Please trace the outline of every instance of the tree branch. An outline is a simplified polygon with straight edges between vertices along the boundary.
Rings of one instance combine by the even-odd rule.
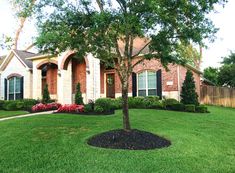
[[[134,58],[140,54],[151,42],[150,40],[146,45],[141,48],[136,54],[131,57]]]
[[[97,3],[101,12],[105,11],[104,10],[104,4],[103,0],[96,0]]]

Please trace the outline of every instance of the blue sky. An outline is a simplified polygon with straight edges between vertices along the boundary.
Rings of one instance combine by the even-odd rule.
[[[235,13],[235,0],[229,0],[224,9],[220,6],[216,7],[217,12],[209,15],[209,16],[213,21],[216,27],[220,29],[216,35],[217,39],[212,43],[207,43],[208,49],[203,49],[203,58],[202,69],[209,66],[217,67],[220,65],[221,57],[228,55],[230,51],[235,51],[235,25],[234,21]],[[13,35],[17,27],[17,20],[14,18],[11,6],[10,5],[7,0],[0,0],[0,35],[5,34],[9,35]],[[37,32],[32,20],[31,22],[29,19],[26,24],[22,34],[20,38],[20,44],[19,49],[24,49],[25,45],[29,45],[32,39],[31,38],[35,36]],[[0,55],[7,53],[4,51],[0,50]]]

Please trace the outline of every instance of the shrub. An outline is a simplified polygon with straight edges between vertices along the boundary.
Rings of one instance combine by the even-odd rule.
[[[4,100],[0,100],[0,110],[4,109],[3,108],[3,106],[5,102]]]
[[[200,106],[196,106],[196,112],[203,113],[208,113],[208,108],[206,106],[202,105]]]
[[[12,111],[19,110],[18,108],[17,110],[17,102],[19,101],[15,101],[11,100],[12,101],[5,101],[3,105],[3,109],[8,111]]]
[[[84,112],[87,112],[85,113],[89,112],[93,112],[95,110],[92,109],[92,105],[90,104],[85,104],[84,107]]]
[[[104,107],[99,106],[95,106],[94,112],[95,111],[97,113],[101,113],[105,112],[103,108]]]
[[[112,99],[112,105],[113,109],[121,109],[122,107],[122,98],[120,97],[116,99]]]
[[[103,110],[103,112],[109,112],[114,109],[113,102],[112,104],[112,99],[108,98],[100,98],[96,100],[95,103],[95,109],[96,111],[96,107],[101,107]]]
[[[189,105],[185,105],[185,111],[188,112],[195,112],[195,105],[191,104],[187,104]]]
[[[60,107],[59,108],[56,112],[61,113],[79,113],[84,112],[84,105],[71,104],[68,104],[64,105]]]
[[[196,93],[196,88],[194,79],[193,74],[189,69],[186,74],[186,76],[184,82],[182,86],[181,97],[182,98],[181,101],[183,104],[190,104],[199,105],[197,91]]]
[[[129,97],[128,100],[129,108],[146,108],[146,102],[143,100],[146,98],[142,97]]]
[[[171,106],[171,110],[180,111],[184,111],[185,109],[185,105],[181,103],[176,103],[178,104],[172,104]]]
[[[48,88],[48,84],[46,84],[44,89],[43,90],[42,102],[45,103],[49,103],[51,99],[50,100],[50,96]]]
[[[172,109],[172,105],[176,104],[180,104],[179,103],[176,99],[170,98],[171,99],[167,99],[163,100],[163,105],[166,109],[170,109],[171,110]]]
[[[81,94],[80,87],[80,83],[78,83],[76,87],[75,101],[75,103],[79,105],[80,104],[84,104],[83,101],[82,92]]]

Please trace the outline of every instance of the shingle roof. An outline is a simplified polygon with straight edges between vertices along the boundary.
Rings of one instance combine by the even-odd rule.
[[[30,68],[32,68],[32,61],[25,59],[28,58],[33,57],[38,55],[34,53],[21,50],[14,50],[14,51],[21,60]]]

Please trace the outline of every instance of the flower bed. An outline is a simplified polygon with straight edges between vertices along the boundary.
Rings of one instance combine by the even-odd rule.
[[[84,112],[84,105],[71,104],[67,104],[65,105],[64,105],[60,107],[59,107],[57,111],[54,112],[56,113],[79,113]]]
[[[41,112],[45,111],[56,110],[60,108],[61,106],[61,104],[57,103],[50,103],[46,104],[41,103],[34,105],[31,110],[33,111],[31,112]]]

